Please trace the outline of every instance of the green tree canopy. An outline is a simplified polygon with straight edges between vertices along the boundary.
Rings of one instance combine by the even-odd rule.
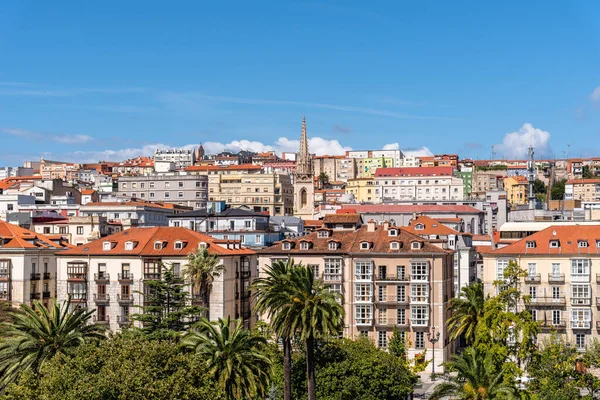
[[[565,184],[568,180],[564,179],[563,180],[557,181],[552,185],[551,192],[551,199],[554,200],[563,200],[565,191]]]

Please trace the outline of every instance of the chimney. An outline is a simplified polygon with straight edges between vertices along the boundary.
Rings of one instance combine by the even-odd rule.
[[[385,220],[383,223],[383,228],[386,232],[389,228],[390,224],[388,220]]]
[[[415,210],[413,213],[413,218],[412,216],[413,221],[416,220],[417,216],[417,214]]]
[[[368,221],[367,226],[367,232],[375,232],[376,228],[376,224],[377,225],[375,220],[372,219]]]

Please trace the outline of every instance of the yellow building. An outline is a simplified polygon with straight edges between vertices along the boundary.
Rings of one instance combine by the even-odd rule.
[[[347,194],[351,194],[354,195],[356,201],[361,202],[371,202],[375,201],[374,179],[370,178],[359,178],[355,179],[351,179],[347,181],[347,184],[345,189]]]
[[[512,208],[519,205],[524,205],[528,203],[528,182],[525,176],[512,176],[504,179],[504,187],[507,193],[507,198],[509,203]]]

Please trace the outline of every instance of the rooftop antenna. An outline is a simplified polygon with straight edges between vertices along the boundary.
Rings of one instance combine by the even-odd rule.
[[[567,159],[570,159],[570,144],[568,144],[568,150]]]
[[[495,150],[495,145],[491,145],[491,160],[494,160],[496,155]]]
[[[527,175],[529,186],[529,194],[528,198],[529,204],[529,209],[535,209],[535,196],[533,187],[535,179],[535,172],[534,153],[533,148],[530,144],[528,151]]]

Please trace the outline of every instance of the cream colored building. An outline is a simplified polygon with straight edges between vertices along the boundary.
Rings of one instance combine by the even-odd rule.
[[[347,194],[352,194],[357,202],[374,202],[375,198],[375,193],[374,180],[371,178],[357,178],[355,179],[348,180],[345,190]]]
[[[398,328],[403,336],[411,343],[407,353],[411,358],[427,349],[427,359],[435,352],[436,370],[441,371],[441,364],[449,359],[454,350],[454,342],[448,342],[445,322],[449,316],[448,300],[453,297],[453,260],[454,252],[442,249],[401,228],[391,226],[387,223],[378,226],[373,220],[360,226],[360,216],[354,226],[348,227],[344,224],[334,224],[338,229],[321,228],[310,234],[293,240],[286,239],[268,248],[259,251],[259,269],[276,261],[294,258],[295,262],[311,266],[317,277],[330,285],[331,289],[342,294],[345,316],[344,336],[351,337],[368,336],[381,348],[386,348],[394,328]],[[442,335],[435,347],[427,340],[427,334],[434,329]],[[351,215],[340,216],[350,221]]]
[[[322,156],[317,156],[313,158],[313,162],[314,176],[318,178],[321,173],[326,173],[331,182],[346,182],[350,179],[354,179],[356,176],[356,160],[345,156],[331,156],[326,155]]]
[[[547,335],[553,329],[562,334],[579,348],[583,348],[593,338],[599,338],[600,322],[600,257],[600,225],[557,225],[549,227],[505,247],[483,254],[483,280],[485,292],[492,295],[497,292],[493,282],[503,278],[503,271],[511,260],[516,261],[522,269],[527,270],[528,276],[522,280],[520,287],[522,294],[532,296],[529,305],[521,304],[532,312],[534,319],[541,324],[541,336]]]
[[[208,201],[225,201],[230,206],[235,208],[244,205],[249,207],[256,212],[267,212],[271,215],[280,216],[293,214],[293,199],[294,191],[290,176],[286,174],[272,173],[264,173],[260,165],[242,164],[240,165],[217,166],[209,165],[199,165],[186,168],[186,171],[192,174],[208,175]]]
[[[510,206],[514,208],[516,206],[528,204],[528,182],[525,176],[515,176],[508,177],[504,179],[504,187],[506,191],[507,195],[507,199]]]
[[[425,167],[409,168],[382,168],[377,170],[374,179],[374,201],[379,203],[383,202],[415,200],[464,200],[464,185],[462,179],[454,176],[452,167]]]
[[[93,216],[85,216],[71,217],[55,221],[33,222],[31,228],[37,233],[48,235],[58,235],[66,239],[70,244],[78,246],[111,234],[121,232],[123,229],[122,223],[118,222],[109,221],[107,217]]]
[[[56,262],[57,254],[71,247],[64,241],[59,238],[41,235],[0,220],[0,300],[10,302],[14,308],[22,304],[30,304],[35,300],[39,300],[45,305],[49,305],[50,300],[56,298]]]
[[[573,180],[570,180],[565,183],[565,200],[580,200],[584,202],[600,202],[600,179],[577,179]]]
[[[219,318],[242,318],[246,326],[252,326],[249,286],[257,270],[255,252],[240,245],[239,241],[223,241],[185,228],[171,227],[155,227],[153,228],[134,228],[63,252],[57,260],[57,291],[59,300],[65,300],[70,296],[74,305],[96,310],[93,317],[94,322],[105,325],[114,331],[132,324],[130,315],[139,312],[138,306],[143,305],[144,282],[161,278],[161,263],[174,266],[175,273],[181,274],[187,262],[187,255],[199,249],[207,248],[210,254],[217,255],[226,271],[214,280],[210,299],[209,315],[211,320]],[[193,297],[192,304],[197,301]]]

